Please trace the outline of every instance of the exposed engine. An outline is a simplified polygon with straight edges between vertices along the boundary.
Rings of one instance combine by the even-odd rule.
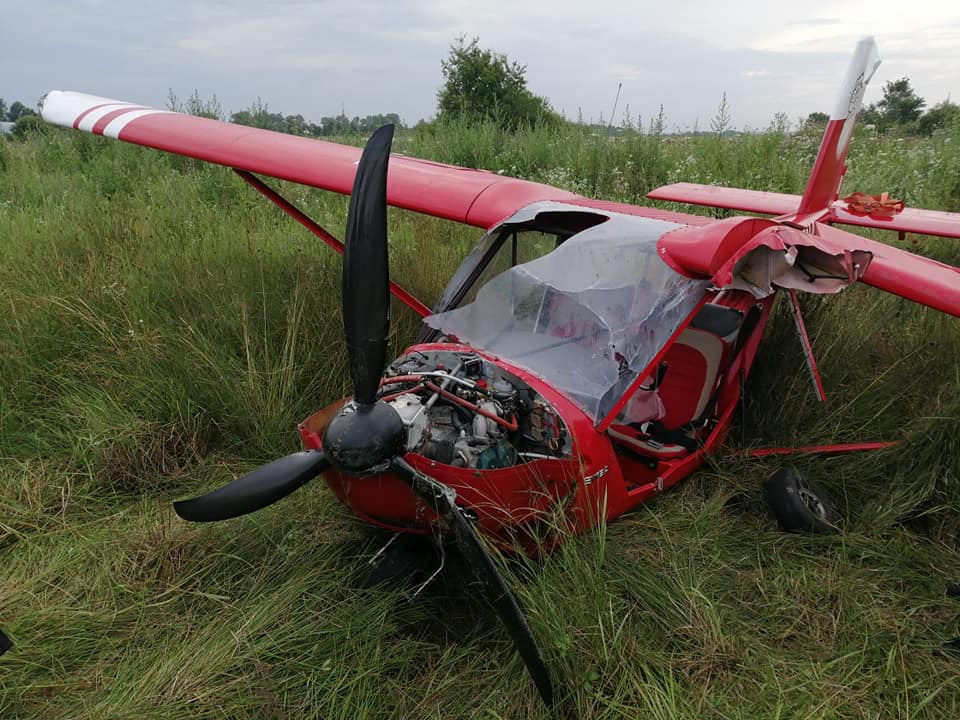
[[[408,430],[407,449],[444,464],[465,468],[488,469],[508,467],[542,457],[562,457],[570,454],[569,433],[557,412],[525,382],[475,354],[446,351],[426,352],[416,351],[395,360],[386,370],[379,397],[395,408]]]

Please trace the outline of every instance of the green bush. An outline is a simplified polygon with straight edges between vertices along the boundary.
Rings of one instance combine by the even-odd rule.
[[[38,135],[43,135],[50,131],[50,126],[42,120],[41,116],[34,114],[19,116],[14,125],[13,131],[13,136],[21,140]]]

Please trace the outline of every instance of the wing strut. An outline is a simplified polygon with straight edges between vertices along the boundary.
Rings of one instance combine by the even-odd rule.
[[[735,450],[733,454],[740,456],[759,458],[782,455],[795,454],[832,454],[878,450],[898,446],[900,441],[877,441],[873,442],[845,443],[791,447],[776,447]]]
[[[814,389],[821,403],[825,403],[827,399],[812,347],[805,325],[796,290],[790,287],[788,294],[790,299],[792,312],[797,332],[804,354],[807,366]]]
[[[234,168],[235,172],[246,182],[317,237],[340,254],[344,255],[344,244],[303,212],[270,187],[255,175],[245,170]],[[431,310],[406,290],[390,280],[390,292],[412,310],[422,317],[432,314]]]

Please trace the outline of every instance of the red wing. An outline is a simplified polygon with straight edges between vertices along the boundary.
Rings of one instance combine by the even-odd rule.
[[[838,200],[832,206],[827,221],[832,222],[878,229],[934,235],[945,237],[960,238],[960,214],[915,208],[906,208],[898,212],[891,218],[874,217],[848,212],[846,201]]]
[[[361,149],[320,140],[291,135],[131,104],[75,92],[51,91],[42,100],[42,116],[48,122],[231,167],[345,194],[350,194]],[[390,161],[387,201],[390,205],[487,229],[526,205],[543,200],[563,201],[604,210],[612,210],[685,224],[702,224],[706,219],[694,215],[595,200],[543,184],[503,176],[487,171],[469,169],[396,155]]]
[[[856,241],[857,248],[873,253],[872,261],[860,279],[864,283],[947,313],[960,317],[960,269],[889,245],[863,238]]]
[[[817,228],[817,241],[838,253],[852,254],[858,252],[869,252],[871,256],[859,279],[866,284],[952,315],[960,317],[960,268],[912,253],[905,250],[853,234],[838,228],[822,225]]]
[[[800,204],[801,196],[781,193],[723,187],[693,183],[676,183],[660,187],[647,194],[648,198],[742,211],[774,215],[782,215],[795,212]]]
[[[148,108],[74,92],[53,91],[46,95],[42,104],[43,118],[50,122],[210,162],[346,194],[351,191],[360,149],[305,137],[300,137],[199,117]],[[526,205],[539,200],[563,200],[580,199],[575,194],[542,184],[505,177],[486,171],[468,169],[400,156],[391,159],[387,202],[391,205],[439,217],[486,228]]]
[[[648,198],[778,216],[794,214],[800,204],[801,196],[789,194],[713,186],[693,183],[676,183],[655,189],[647,194]],[[849,211],[845,200],[834,201],[819,221],[827,223],[851,225],[876,229],[934,235],[943,237],[960,238],[960,213],[954,213],[916,208],[905,208],[889,218],[877,217]]]

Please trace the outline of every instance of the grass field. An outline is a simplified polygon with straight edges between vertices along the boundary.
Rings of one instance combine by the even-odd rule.
[[[347,392],[339,312],[339,259],[225,170],[77,133],[57,132],[18,143],[0,139],[0,621],[17,646],[0,660],[0,718],[177,718],[546,718],[510,641],[472,587],[447,582],[412,604],[396,593],[358,589],[356,578],[381,538],[346,513],[320,481],[261,513],[226,523],[192,526],[174,517],[169,501],[201,492],[297,447],[296,421]],[[679,487],[615,523],[569,542],[542,565],[506,567],[559,683],[582,718],[960,718],[960,662],[935,658],[930,650],[960,632],[960,606],[944,597],[944,585],[960,576],[960,324],[948,317],[862,286],[834,298],[803,300],[830,402],[823,408],[814,399],[786,309],[780,306],[751,381],[748,418],[730,437],[750,444],[895,439],[903,446],[874,454],[794,459],[834,493],[843,509],[844,534],[817,538],[782,535],[765,510],[760,485],[776,464],[722,455]],[[504,135],[493,127],[448,126],[403,134],[394,149],[416,156],[497,170],[605,198],[635,202],[656,185],[681,180],[800,192],[820,141],[815,133],[683,138],[636,132],[612,141],[578,127]],[[854,142],[845,189],[890,193],[913,206],[960,211],[960,125],[924,140],[861,133]],[[430,304],[479,232],[399,211],[390,215],[393,276]],[[288,185],[287,194],[338,235],[345,224],[345,198]],[[911,237],[913,250],[960,265],[959,242]],[[411,342],[415,319],[397,307],[394,346]]]

